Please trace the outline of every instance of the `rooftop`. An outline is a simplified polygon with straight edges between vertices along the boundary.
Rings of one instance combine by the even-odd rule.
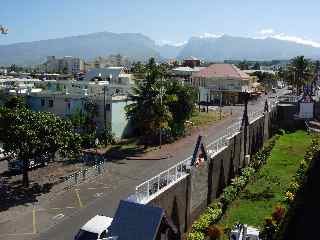
[[[193,77],[213,78],[236,78],[245,80],[250,78],[250,76],[236,67],[236,66],[229,64],[212,64],[206,68],[202,69],[198,72],[193,74]]]

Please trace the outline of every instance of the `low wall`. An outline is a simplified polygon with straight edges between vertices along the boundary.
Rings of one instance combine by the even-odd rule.
[[[245,159],[245,155],[251,155],[255,153],[262,147],[264,142],[272,135],[272,123],[277,120],[277,109],[267,113],[251,122],[248,127],[242,127],[239,132],[230,137],[228,146],[222,149],[209,158],[204,164],[197,168],[192,167],[187,177],[181,180],[151,200],[149,204],[157,205],[165,210],[167,214],[180,230],[180,233],[184,233],[206,208],[211,202],[219,196],[224,188],[229,184],[231,179],[238,175],[241,169],[246,166]]]

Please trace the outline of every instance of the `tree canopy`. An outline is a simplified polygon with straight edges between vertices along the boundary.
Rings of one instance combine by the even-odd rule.
[[[23,161],[23,183],[25,186],[29,186],[28,174],[30,159],[35,159],[36,156],[47,156],[52,158],[57,151],[64,156],[76,155],[80,150],[80,139],[79,135],[73,133],[71,122],[47,112],[34,112],[24,107],[12,109],[10,109],[3,107],[5,108],[0,108],[0,139],[4,144],[4,150],[15,154],[19,160]]]
[[[183,85],[182,83],[176,80],[167,80],[164,78],[166,75],[166,66],[162,65],[157,65],[153,59],[151,59],[146,66],[145,78],[141,81],[138,81],[136,86],[133,91],[133,95],[131,97],[134,102],[126,107],[127,118],[132,121],[136,127],[137,134],[143,137],[144,142],[155,142],[160,133],[160,129],[170,133],[171,136],[181,135],[184,131],[184,123],[191,116],[196,100],[196,92],[192,87]]]

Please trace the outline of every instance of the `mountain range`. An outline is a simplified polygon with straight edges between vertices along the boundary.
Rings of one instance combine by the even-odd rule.
[[[219,37],[191,37],[187,43],[181,46],[165,45],[157,45],[155,41],[145,35],[138,33],[121,33],[101,32],[92,34],[54,39],[6,45],[0,45],[0,65],[18,64],[19,65],[30,65],[43,63],[47,56],[53,55],[57,57],[72,56],[79,57],[87,60],[92,59],[98,56],[106,56],[112,54],[120,54],[126,56],[131,60],[138,61],[144,61],[151,57],[162,59],[176,58],[181,59],[192,56],[196,57],[203,60],[212,61],[235,60],[260,60],[289,59],[298,55],[303,55],[309,58],[320,58],[320,48],[298,43],[276,39],[271,37],[262,39],[223,35]]]

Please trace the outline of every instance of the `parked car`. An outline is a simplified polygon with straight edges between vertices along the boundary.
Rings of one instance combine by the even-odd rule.
[[[108,228],[111,224],[113,220],[113,218],[108,217],[100,215],[96,215],[96,216],[89,220],[86,224],[81,227],[79,231],[76,235],[74,239],[75,240],[92,240],[107,239]]]
[[[233,230],[231,231],[229,240],[243,240],[241,239],[250,240],[261,240],[261,238],[259,238],[259,230],[257,229],[256,228],[241,224],[236,224]]]
[[[42,167],[48,165],[49,159],[48,155],[43,155],[39,156],[34,158],[36,159],[30,159],[29,162],[29,169],[33,169],[38,167]],[[13,159],[8,162],[8,170],[14,172],[21,172],[23,169],[23,161],[20,159]]]

